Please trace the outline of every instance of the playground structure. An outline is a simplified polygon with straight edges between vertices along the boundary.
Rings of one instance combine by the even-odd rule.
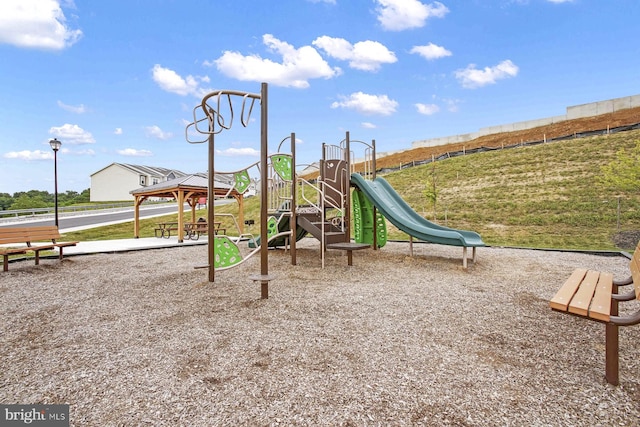
[[[268,155],[267,120],[267,83],[262,83],[260,94],[228,90],[215,91],[204,96],[201,103],[194,108],[194,121],[186,127],[186,138],[189,143],[208,143],[209,189],[214,188],[213,178],[215,174],[225,173],[234,175],[234,184],[230,190],[242,194],[250,185],[249,169],[257,168],[260,182],[260,236],[256,239],[253,235],[240,233],[235,240],[225,235],[217,235],[211,226],[208,230],[208,256],[209,282],[215,281],[215,271],[239,266],[254,255],[260,253],[260,274],[249,278],[261,282],[261,298],[268,298],[268,283],[273,279],[268,270],[268,247],[289,246],[292,265],[296,265],[296,241],[308,234],[319,240],[322,265],[324,269],[326,249],[347,251],[348,264],[352,266],[352,252],[372,247],[376,250],[385,245],[387,238],[386,219],[409,236],[433,243],[463,247],[463,266],[467,268],[467,247],[473,248],[473,261],[476,261],[476,248],[485,245],[477,233],[440,226],[425,219],[413,210],[383,178],[376,177],[375,140],[370,143],[350,139],[349,131],[338,145],[323,144],[318,177],[314,182],[295,175],[295,133],[282,140],[275,154]],[[214,136],[232,128],[234,119],[233,97],[242,98],[240,117],[241,126],[247,127],[256,101],[260,102],[261,120],[261,140],[260,161],[240,170],[232,172],[215,171]],[[357,174],[352,163],[352,142],[364,145],[364,161],[358,165],[362,168]],[[253,250],[243,258],[237,245],[244,239]],[[214,203],[209,203],[208,222],[214,224],[215,212]],[[290,152],[282,152],[282,145],[289,138],[291,146]],[[189,132],[206,137],[195,140]]]

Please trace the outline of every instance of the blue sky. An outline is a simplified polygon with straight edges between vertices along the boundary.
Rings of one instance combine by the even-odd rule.
[[[639,2],[635,0],[477,0],[435,2],[412,0],[157,0],[1,0],[0,13],[0,192],[11,193],[33,189],[53,192],[53,154],[47,142],[56,136],[63,144],[58,156],[59,191],[81,191],[90,187],[90,175],[114,162],[166,167],[189,173],[207,171],[207,144],[189,144],[185,138],[185,125],[193,119],[193,108],[211,91],[223,89],[260,93],[260,82],[269,83],[269,149],[275,151],[280,141],[295,131],[299,164],[315,162],[320,157],[321,143],[338,144],[349,130],[352,139],[369,141],[375,138],[379,152],[410,148],[413,141],[476,131],[483,127],[564,114],[567,106],[638,94],[640,90]],[[216,170],[236,171],[259,160],[259,112],[257,108],[247,129],[236,119],[232,128],[216,136]]]

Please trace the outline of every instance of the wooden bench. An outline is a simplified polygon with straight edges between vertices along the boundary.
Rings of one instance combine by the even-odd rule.
[[[630,301],[636,299],[640,300],[640,243],[631,258],[630,265],[631,276],[627,279],[618,281],[613,279],[613,274],[580,268],[575,270],[551,300],[550,305],[553,310],[574,315],[605,324],[605,376],[608,383],[615,385],[619,385],[619,365],[618,327],[634,325],[640,323],[640,309],[627,316],[619,316],[618,306],[619,302]],[[623,294],[618,293],[618,286],[625,286],[634,284],[634,289],[627,293]]]
[[[10,227],[0,228],[0,244],[4,245],[21,244],[27,246],[14,247],[10,246],[0,247],[0,253],[3,257],[3,271],[8,272],[9,256],[17,254],[26,254],[32,251],[35,255],[35,265],[39,264],[41,251],[59,249],[59,259],[63,259],[63,247],[74,246],[79,242],[66,242],[60,243],[56,241],[61,237],[57,226],[18,227]]]

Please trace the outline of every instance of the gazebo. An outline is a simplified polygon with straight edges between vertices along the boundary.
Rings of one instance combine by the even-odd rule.
[[[196,207],[200,198],[208,198],[208,179],[206,175],[202,174],[194,174],[148,186],[137,189],[130,192],[134,197],[134,237],[139,239],[139,213],[140,205],[146,200],[151,197],[173,199],[177,201],[178,207],[178,230],[184,230],[184,206],[185,202],[191,207],[191,222],[196,222]],[[213,190],[213,200],[208,200],[209,204],[217,197],[234,197],[238,203],[239,207],[239,223],[241,233],[244,224],[243,209],[243,196],[230,185],[215,180],[215,187]],[[183,242],[183,234],[179,233],[178,242]]]

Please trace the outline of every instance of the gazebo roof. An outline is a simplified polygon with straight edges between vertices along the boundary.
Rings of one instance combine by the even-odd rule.
[[[137,189],[130,192],[135,198],[134,207],[134,236],[138,239],[140,232],[140,228],[139,207],[147,198],[152,197],[175,199],[178,204],[178,230],[184,230],[184,204],[188,203],[191,208],[192,223],[196,221],[195,216],[195,211],[198,201],[201,197],[208,197],[210,201],[209,209],[210,221],[213,221],[214,204],[210,202],[217,196],[231,196],[238,202],[239,206],[240,233],[243,233],[242,226],[244,220],[243,213],[243,194],[239,193],[233,186],[234,181],[227,183],[220,182],[220,180],[215,180],[215,187],[213,190],[213,197],[209,198],[208,189],[208,178],[207,174],[195,174],[182,177]],[[179,242],[182,242],[182,235],[179,235]]]
[[[208,193],[208,176],[201,174],[193,174],[167,181],[133,190],[130,193],[135,196],[163,197],[170,198],[176,197],[176,191],[186,191],[195,193],[206,197]],[[235,189],[230,192],[231,185],[219,181],[215,181],[214,196],[239,195]]]

